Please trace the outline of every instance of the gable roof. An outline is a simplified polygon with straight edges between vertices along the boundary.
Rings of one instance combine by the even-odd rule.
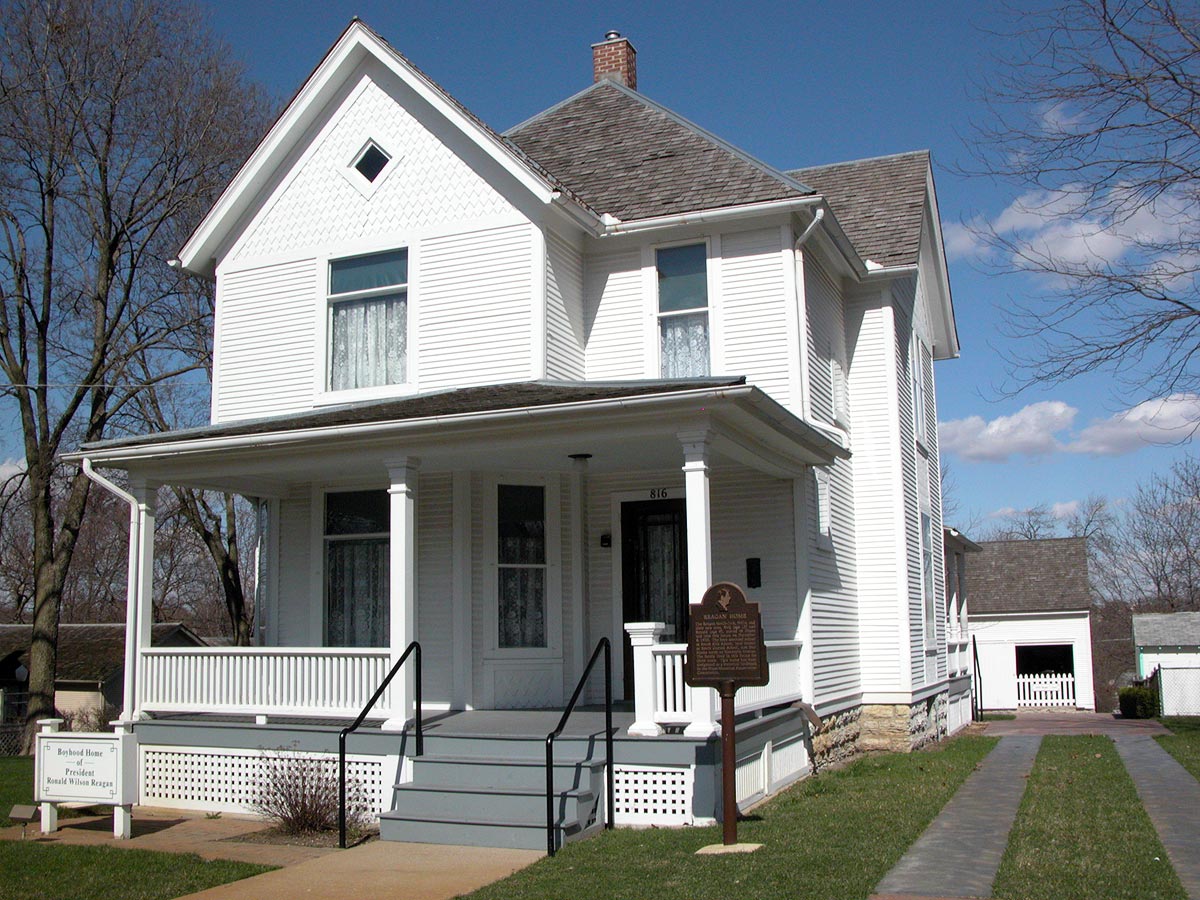
[[[1135,646],[1200,646],[1200,612],[1191,611],[1165,614],[1137,614],[1132,617],[1132,624]]]
[[[60,624],[57,651],[56,681],[78,681],[103,683],[123,669],[126,625],[122,623],[95,623],[91,624]],[[0,660],[13,668],[18,664],[27,665],[33,626],[18,624],[2,624],[0,628]],[[160,623],[152,625],[152,645],[178,644],[205,645],[186,625],[178,623]]]
[[[1087,610],[1091,603],[1087,569],[1087,538],[1057,538],[1039,540],[979,541],[980,552],[966,557],[966,583],[969,614]]]
[[[824,196],[861,256],[883,266],[905,266],[918,264],[930,168],[930,153],[926,150],[792,170],[788,174],[804,182]]]
[[[189,271],[212,277],[216,255],[225,244],[228,234],[239,226],[279,168],[302,141],[346,79],[368,59],[374,58],[402,81],[439,114],[456,127],[543,202],[560,204],[577,217],[594,220],[596,215],[585,207],[569,188],[489,127],[366,25],[355,17],[301,86],[179,252],[178,264]]]
[[[768,166],[658,104],[620,84],[605,79],[507,131],[504,137],[567,185],[593,209],[625,221],[761,202],[795,199],[813,195],[813,189]]]

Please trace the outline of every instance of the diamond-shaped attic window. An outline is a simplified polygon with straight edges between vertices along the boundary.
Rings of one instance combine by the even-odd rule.
[[[354,168],[369,182],[374,182],[389,162],[389,156],[373,143],[369,143],[354,164]]]

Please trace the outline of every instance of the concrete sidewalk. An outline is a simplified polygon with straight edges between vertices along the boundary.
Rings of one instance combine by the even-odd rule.
[[[117,848],[196,854],[207,859],[227,859],[282,867],[273,871],[220,886],[189,896],[211,900],[267,900],[310,896],[328,900],[361,900],[375,896],[398,900],[440,900],[467,893],[506,876],[540,859],[544,854],[537,851],[375,841],[345,850],[241,841],[237,838],[265,828],[261,819],[224,815],[215,819],[192,813],[136,808],[132,839],[114,840],[111,816],[60,820],[60,830],[51,835],[41,835],[35,823],[30,826],[27,840],[48,844],[103,845]],[[21,827],[0,828],[0,840],[21,840]]]

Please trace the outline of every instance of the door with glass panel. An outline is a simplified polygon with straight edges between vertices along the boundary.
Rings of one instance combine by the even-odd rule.
[[[555,706],[562,702],[561,595],[556,483],[550,479],[535,484],[504,480],[489,486],[489,520],[492,524],[488,552],[491,575],[484,600],[490,633],[482,670],[482,695],[497,708],[534,708]]]
[[[685,502],[682,498],[625,502],[621,506],[623,622],[663,622],[666,626],[662,641],[686,643],[688,617],[686,527]],[[627,633],[624,637],[624,687],[626,700],[633,700],[633,667],[631,646]]]

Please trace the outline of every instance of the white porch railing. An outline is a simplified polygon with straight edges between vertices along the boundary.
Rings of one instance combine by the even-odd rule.
[[[263,715],[311,715],[352,718],[359,713],[388,672],[391,658],[388,649],[332,648],[211,647],[163,648],[143,648],[139,708],[148,711],[224,712]],[[390,686],[375,708],[383,713],[391,710]]]
[[[1017,675],[1017,707],[1076,706],[1075,679],[1073,674],[1042,674],[1040,675]]]
[[[650,733],[646,726],[686,727],[708,711],[697,711],[702,702],[697,695],[710,689],[691,689],[684,680],[687,644],[659,643],[662,623],[632,623],[626,626],[633,638],[635,723],[630,733]],[[735,712],[741,714],[802,699],[800,662],[801,640],[766,641],[769,675],[766,686],[740,688],[735,697]]]

